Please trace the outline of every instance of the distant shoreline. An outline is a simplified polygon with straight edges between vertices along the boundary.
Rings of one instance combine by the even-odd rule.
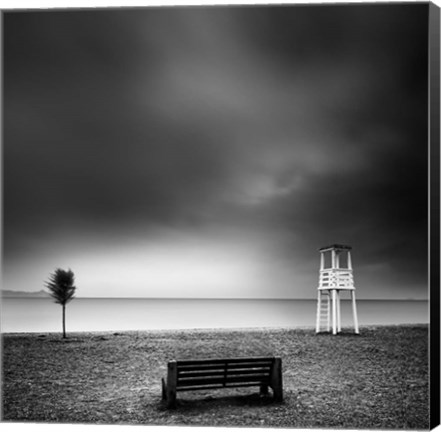
[[[115,297],[111,297],[75,296],[73,300],[134,300],[168,300],[183,301],[188,300],[192,301],[197,300],[204,300],[211,301],[215,300],[224,301],[317,301],[316,297],[306,298],[227,298],[178,297]],[[1,291],[0,298],[14,298],[18,299],[25,298],[39,298],[52,299],[49,293],[43,290],[36,292],[17,292],[9,290]],[[396,299],[366,298],[357,298],[357,301],[382,301],[386,302],[405,301],[429,302],[429,299],[400,298]],[[348,301],[350,300],[342,297],[341,301]]]
[[[190,334],[201,333],[226,333],[230,332],[235,333],[239,332],[246,333],[260,332],[265,333],[277,333],[291,331],[310,331],[315,333],[315,326],[300,326],[266,327],[221,327],[203,328],[161,329],[120,330],[84,331],[73,331],[68,333],[71,337],[88,335],[97,336],[125,335],[140,334],[147,334],[151,333],[158,334],[162,333],[167,334],[186,333]],[[430,327],[429,323],[399,323],[397,324],[373,324],[360,326],[360,334],[365,330],[371,331],[376,329],[395,328],[409,328]],[[45,332],[33,332],[28,331],[24,332],[0,332],[3,336],[14,336],[45,337],[56,336],[61,333],[57,331]],[[352,327],[342,328],[342,334],[349,334],[354,333]],[[326,332],[319,332],[320,335],[331,334]]]
[[[1,298],[51,298],[50,294],[46,291],[43,290],[30,292],[23,291],[5,290],[1,290]]]

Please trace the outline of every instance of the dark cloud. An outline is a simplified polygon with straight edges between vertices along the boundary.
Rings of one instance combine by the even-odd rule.
[[[395,279],[396,290],[404,278],[423,289],[426,275],[427,189],[427,5],[379,5],[167,8],[78,11],[7,12],[4,16],[4,247],[6,263],[22,261],[31,243],[43,249],[63,232],[66,239],[84,235],[97,244],[104,238],[121,238],[130,230],[147,239],[162,226],[188,232],[201,231],[216,238],[222,230],[236,233],[244,244],[259,244],[274,261],[295,262],[312,272],[316,249],[326,243],[346,242],[355,246],[366,268],[388,261],[388,274],[402,275]]]

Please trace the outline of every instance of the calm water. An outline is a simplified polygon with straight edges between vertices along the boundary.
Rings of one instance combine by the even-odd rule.
[[[105,331],[159,329],[279,327],[315,326],[316,300],[217,300],[147,299],[93,299],[77,298],[67,305],[66,314],[66,323],[67,331]],[[40,298],[4,298],[1,305],[1,332],[57,332],[61,330],[61,318],[62,308],[50,299]],[[428,323],[428,301],[401,301],[357,300],[358,317],[360,326],[378,324]],[[352,314],[349,301],[342,300],[342,326],[352,325]]]

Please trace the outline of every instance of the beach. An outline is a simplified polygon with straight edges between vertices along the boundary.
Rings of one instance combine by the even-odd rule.
[[[362,326],[358,336],[349,328],[338,335],[316,334],[313,328],[164,330],[108,332],[71,332],[64,341],[59,333],[3,333],[3,421],[26,422],[139,425],[312,428],[394,429],[428,429],[429,423],[428,325]],[[184,359],[238,357],[243,356],[276,356],[282,358],[283,403],[275,403],[271,395],[260,397],[258,387],[178,393],[178,407],[173,410],[167,409],[161,398],[161,378],[166,377],[168,361]]]

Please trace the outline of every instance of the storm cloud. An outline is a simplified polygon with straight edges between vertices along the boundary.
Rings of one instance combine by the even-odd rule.
[[[207,7],[8,12],[4,14],[4,265],[9,289],[33,290],[53,267],[65,265],[76,271],[86,295],[106,295],[98,286],[114,284],[111,295],[179,296],[314,297],[318,267],[317,249],[329,243],[348,243],[354,247],[354,264],[361,297],[424,298],[427,294],[427,147],[428,5],[388,5]],[[179,278],[164,276],[175,271]]]

